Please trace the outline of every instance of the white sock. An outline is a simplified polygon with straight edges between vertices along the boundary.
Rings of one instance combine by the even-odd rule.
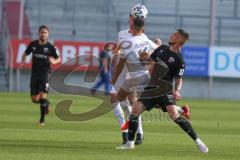
[[[134,143],[136,142],[132,141],[127,141],[127,145],[132,146],[134,146]]]
[[[203,143],[198,137],[195,141],[196,145],[197,144]]]
[[[137,133],[142,134],[143,134],[142,122],[141,115],[139,115],[138,122],[138,126]]]
[[[115,102],[117,103],[112,103],[114,108],[114,113],[115,117],[120,125],[120,127],[124,125],[125,123],[124,115],[121,107],[119,102]]]
[[[182,114],[184,111],[181,107],[177,106],[177,110],[179,114]]]
[[[130,105],[129,101],[127,100],[120,102],[121,107],[125,109],[126,114],[126,118],[129,119],[130,117],[130,115],[132,111],[132,107]]]

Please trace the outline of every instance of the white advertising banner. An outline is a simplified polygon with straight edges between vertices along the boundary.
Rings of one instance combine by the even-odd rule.
[[[240,46],[239,48],[233,47],[210,47],[210,51],[209,56],[210,57],[209,62],[209,76],[218,77],[240,77]]]

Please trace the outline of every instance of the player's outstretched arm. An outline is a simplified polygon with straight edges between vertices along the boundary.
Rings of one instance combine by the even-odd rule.
[[[157,46],[158,47],[162,45],[162,42],[160,38],[156,38],[155,37],[154,42]]]

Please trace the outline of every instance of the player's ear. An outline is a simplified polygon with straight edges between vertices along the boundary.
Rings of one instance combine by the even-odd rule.
[[[185,44],[186,40],[185,38],[181,37],[180,36],[179,44],[182,46]]]

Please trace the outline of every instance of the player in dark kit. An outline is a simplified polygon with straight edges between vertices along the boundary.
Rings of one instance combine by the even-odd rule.
[[[40,114],[41,116],[39,122],[40,126],[45,124],[45,114],[48,114],[49,110],[49,104],[50,104],[47,98],[49,85],[48,81],[49,75],[51,71],[50,63],[55,64],[60,62],[59,54],[54,46],[54,45],[49,42],[48,41],[49,30],[47,26],[43,25],[39,27],[39,39],[31,42],[26,49],[22,57],[22,67],[24,64],[25,60],[28,55],[32,54],[32,64],[31,77],[30,84],[31,94],[31,98],[33,103],[40,103]]]
[[[138,122],[138,116],[146,110],[150,111],[153,107],[162,108],[163,111],[168,112],[172,120],[182,128],[195,142],[201,152],[206,153],[208,152],[208,148],[199,138],[192,127],[190,122],[186,119],[181,116],[177,111],[176,101],[181,99],[180,91],[182,84],[182,77],[184,72],[185,66],[183,58],[181,52],[181,48],[188,39],[189,35],[185,30],[179,29],[170,36],[169,45],[162,45],[153,52],[150,57],[152,65],[149,68],[153,67],[151,76],[150,85],[144,89],[144,91],[138,101],[134,106],[131,113],[130,118],[128,132],[128,140],[127,144],[121,146],[116,149],[134,149],[134,140],[137,128]],[[152,86],[160,86],[160,89],[166,86],[171,86],[167,93],[155,92],[153,90]],[[172,84],[175,78],[175,88],[173,92]],[[165,68],[165,72],[161,71]]]

